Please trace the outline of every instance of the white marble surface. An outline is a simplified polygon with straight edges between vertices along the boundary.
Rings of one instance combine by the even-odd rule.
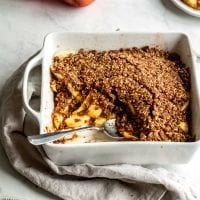
[[[47,33],[55,31],[96,31],[96,32],[111,31],[184,31],[188,33],[192,40],[193,47],[200,55],[200,19],[189,16],[178,9],[168,0],[142,0],[138,1],[130,0],[97,0],[91,5],[81,9],[69,7],[63,4],[61,0],[0,0],[0,65],[1,69],[0,78],[0,90],[5,81],[10,75],[20,64],[41,47],[43,38]],[[2,147],[0,147],[0,195],[10,195],[25,199],[58,199],[36,187],[12,169],[4,153]],[[170,170],[175,171],[189,178],[193,184],[200,184],[200,151],[189,164],[178,166],[169,166]]]

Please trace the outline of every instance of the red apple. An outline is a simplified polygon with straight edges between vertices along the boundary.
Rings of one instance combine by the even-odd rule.
[[[95,0],[64,0],[64,2],[68,3],[70,5],[77,7],[81,7],[86,6],[93,2]]]

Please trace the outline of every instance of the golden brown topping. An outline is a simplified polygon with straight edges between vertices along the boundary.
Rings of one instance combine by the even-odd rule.
[[[119,133],[128,139],[134,140],[151,141],[187,141],[191,140],[189,123],[190,115],[189,109],[190,95],[190,77],[188,68],[183,64],[177,54],[171,54],[156,48],[144,47],[146,48],[132,48],[99,52],[93,50],[89,51],[81,49],[78,53],[59,56],[55,56],[51,69],[53,76],[51,83],[51,87],[55,94],[55,107],[54,112],[62,114],[64,118],[60,125],[54,123],[56,129],[67,128],[73,128],[85,125],[97,125],[102,126],[106,119],[116,118],[116,125]]]

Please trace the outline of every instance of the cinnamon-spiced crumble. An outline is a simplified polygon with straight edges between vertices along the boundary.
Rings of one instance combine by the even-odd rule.
[[[143,47],[145,48],[133,48],[105,51],[86,50],[82,49],[77,53],[67,55],[60,57],[55,55],[51,69],[52,75],[51,87],[55,95],[54,99],[55,105],[54,112],[52,116],[55,130],[59,130],[67,128],[73,128],[74,123],[81,125],[102,125],[106,119],[116,118],[116,125],[119,135],[123,135],[126,139],[141,141],[189,141],[192,139],[190,131],[190,121],[191,116],[189,103],[190,101],[190,80],[189,70],[181,61],[179,56],[156,48]]]

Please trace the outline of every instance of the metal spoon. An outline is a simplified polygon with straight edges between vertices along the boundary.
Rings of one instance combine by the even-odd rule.
[[[68,135],[75,132],[79,132],[85,130],[95,130],[102,131],[109,137],[116,140],[122,140],[123,138],[124,137],[120,137],[117,133],[117,130],[115,126],[115,119],[110,119],[112,120],[108,120],[105,122],[103,127],[91,126],[87,126],[71,130],[62,131],[49,133],[45,134],[29,136],[27,137],[29,142],[34,145],[41,145],[50,142],[54,141],[63,137],[63,136]]]

